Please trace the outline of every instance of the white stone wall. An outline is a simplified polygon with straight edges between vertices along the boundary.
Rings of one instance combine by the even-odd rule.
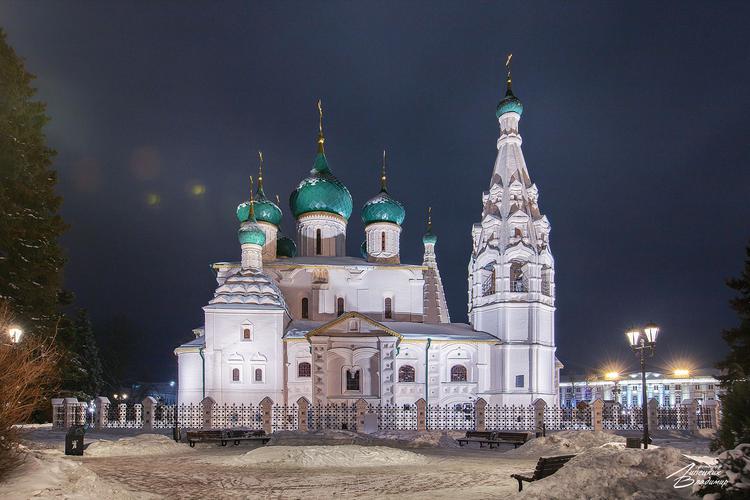
[[[259,403],[266,395],[275,401],[282,401],[284,396],[283,345],[281,339],[284,327],[284,311],[277,309],[263,309],[256,306],[233,305],[229,306],[205,306],[205,365],[206,369],[205,394],[211,397],[218,403]],[[199,402],[196,390],[187,391],[180,384],[180,403]],[[200,378],[200,366],[196,366],[195,356],[191,353],[180,355],[180,364],[184,357]],[[242,333],[245,328],[251,328],[251,340],[245,340]],[[235,368],[240,371],[240,381],[234,381],[232,373]],[[261,380],[255,380],[255,370],[261,370]]]
[[[283,293],[289,310],[293,318],[302,319],[302,298],[308,299],[309,320],[322,321],[335,319],[338,315],[337,307],[339,298],[344,299],[344,312],[357,311],[379,321],[385,321],[385,298],[391,298],[393,321],[422,321],[424,304],[423,295],[424,280],[421,266],[401,267],[362,266],[348,268],[341,266],[311,266],[286,268],[280,267],[267,268],[266,272],[274,276]]]

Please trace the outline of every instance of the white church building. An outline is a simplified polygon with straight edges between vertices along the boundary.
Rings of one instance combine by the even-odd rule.
[[[423,263],[401,263],[399,242],[406,210],[387,190],[384,157],[381,190],[360,210],[366,230],[360,256],[346,256],[347,222],[352,213],[353,201],[347,187],[332,174],[324,149],[322,109],[317,151],[312,170],[290,196],[290,210],[296,221],[295,239],[280,235],[281,209],[263,193],[262,162],[256,193],[237,207],[241,261],[214,263],[218,287],[205,309],[205,324],[194,330],[195,338],[175,349],[179,371],[178,403],[196,403],[209,396],[219,403],[258,404],[265,396],[280,404],[291,404],[303,397],[313,404],[352,403],[360,399],[376,404],[411,404],[421,398],[431,405],[466,403],[482,398],[491,404],[529,404],[540,397],[550,404],[558,404],[560,363],[555,356],[554,314],[555,308],[554,260],[549,247],[550,224],[538,205],[539,192],[529,175],[523,155],[518,127],[524,106],[512,93],[509,73],[506,95],[496,107],[499,124],[498,152],[487,191],[482,194],[481,220],[472,226],[473,249],[468,263],[468,324],[451,323],[436,256],[436,239],[428,217]]]

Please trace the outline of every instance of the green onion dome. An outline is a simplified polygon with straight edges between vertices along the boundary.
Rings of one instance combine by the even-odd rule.
[[[290,208],[296,219],[306,213],[319,211],[337,214],[348,220],[352,212],[353,204],[350,192],[333,174],[330,169],[324,152],[320,148],[309,176],[300,182],[298,186],[292,193],[290,197]]]
[[[276,254],[277,258],[294,258],[297,254],[297,250],[296,243],[292,239],[285,236],[281,236],[277,241],[277,249]]]
[[[266,197],[262,189],[260,187],[254,201],[254,209],[257,221],[267,222],[278,227],[280,225],[282,217],[282,211],[275,203],[267,198]]]
[[[522,116],[523,111],[523,107],[522,103],[513,93],[511,89],[509,83],[506,93],[505,97],[499,102],[497,106],[496,115],[498,118],[502,115],[510,112],[514,112]]]
[[[253,202],[255,215],[257,221],[266,222],[274,225],[278,227],[282,219],[282,212],[278,205],[267,198],[260,183]],[[250,213],[250,200],[240,204],[237,208],[236,214],[239,221],[244,222],[248,220]]]
[[[363,241],[360,247],[360,253],[363,259],[367,259],[368,257],[367,250],[367,246],[366,241]]]
[[[426,233],[424,234],[422,239],[424,244],[435,244],[437,240],[437,236],[433,233],[432,233],[431,229],[428,229]]]
[[[402,204],[390,196],[384,186],[378,194],[366,202],[362,209],[362,219],[365,225],[378,222],[389,222],[401,225],[405,218],[405,210]]]
[[[236,211],[236,215],[238,219],[241,223],[247,221],[249,217],[250,211],[250,207],[251,201],[245,201],[238,205]]]
[[[254,244],[259,246],[263,246],[267,240],[263,230],[252,217],[250,220],[243,222],[238,232],[238,236],[240,244]]]

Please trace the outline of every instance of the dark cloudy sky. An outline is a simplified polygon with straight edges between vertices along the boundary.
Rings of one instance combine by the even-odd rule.
[[[209,263],[239,258],[234,209],[247,195],[247,177],[255,171],[258,148],[266,155],[266,192],[281,194],[285,214],[283,232],[294,233],[287,202],[289,193],[312,166],[317,128],[316,99],[324,99],[327,153],[333,170],[352,192],[356,208],[348,229],[348,251],[355,255],[364,235],[358,208],[378,190],[378,169],[382,147],[389,149],[391,192],[408,208],[402,242],[403,262],[421,262],[424,213],[433,204],[438,257],[453,321],[466,321],[466,279],[471,224],[481,217],[480,195],[489,183],[499,133],[494,110],[502,94],[504,54],[514,52],[514,89],[526,107],[520,126],[530,175],[540,188],[540,206],[552,223],[551,246],[557,265],[557,341],[559,358],[575,372],[599,368],[609,359],[635,365],[622,332],[628,325],[654,320],[664,328],[655,365],[665,369],[682,358],[703,367],[722,356],[721,329],[735,324],[724,279],[739,273],[750,234],[750,156],[748,116],[750,109],[750,2],[175,2],[1,1],[0,24],[32,73],[52,120],[47,129],[50,144],[56,149],[64,216],[72,227],[63,240],[69,256],[66,284],[100,325],[123,313],[138,326],[132,340],[143,350],[142,378],[167,379],[177,373],[172,348],[190,337],[215,286]]]

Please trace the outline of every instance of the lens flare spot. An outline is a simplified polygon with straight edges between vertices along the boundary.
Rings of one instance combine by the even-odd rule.
[[[204,195],[206,191],[206,186],[202,184],[198,183],[197,183],[190,185],[190,192],[193,196],[200,197]]]
[[[159,194],[155,193],[148,193],[146,196],[146,201],[147,205],[154,207],[160,205],[161,201],[161,198]]]

